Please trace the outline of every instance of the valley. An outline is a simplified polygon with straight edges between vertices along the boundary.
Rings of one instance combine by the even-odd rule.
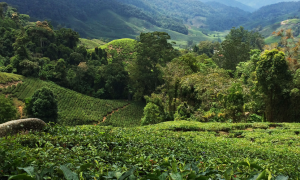
[[[298,180],[300,176],[299,152],[300,140],[300,18],[300,2],[274,1],[214,0],[74,0],[8,0],[0,3],[0,180],[39,180],[44,179],[67,180],[231,180]]]

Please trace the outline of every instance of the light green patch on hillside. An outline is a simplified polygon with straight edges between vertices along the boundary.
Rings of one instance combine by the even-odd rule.
[[[266,40],[264,40],[266,44],[279,43],[281,38],[277,36],[270,36],[266,38],[264,39]]]
[[[33,78],[23,78],[24,83],[17,86],[16,87],[0,88],[0,94],[10,94],[11,96],[23,101],[27,98],[31,98],[36,90],[46,87],[50,88],[54,93],[55,97],[58,101],[58,123],[65,125],[80,125],[97,124],[103,122],[103,119],[112,112],[115,111],[116,114],[110,118],[113,121],[117,121],[113,118],[119,118],[118,113],[122,114],[123,119],[130,120],[132,126],[140,125],[140,119],[142,118],[143,106],[136,108],[137,105],[136,102],[131,102],[123,100],[108,100],[95,98],[85,95],[76,92],[59,86],[52,82],[48,82]],[[133,113],[125,110],[128,108],[129,109],[133,108],[137,109],[135,113]],[[129,105],[126,108],[122,109],[125,105]],[[1,77],[6,73],[0,73]],[[7,75],[10,77],[16,75]],[[22,78],[17,76],[15,77]]]
[[[88,39],[80,38],[80,42],[79,42],[78,46],[82,45],[86,47],[88,49],[95,49],[93,48],[101,46],[105,44],[107,44],[99,39]]]
[[[129,63],[134,59],[136,58],[135,46],[136,46],[137,41],[133,39],[125,38],[121,39],[114,40],[104,45],[100,46],[101,49],[105,49],[108,55],[108,61],[110,62],[112,61],[112,57],[116,57],[117,58],[119,57],[123,59],[125,64]]]
[[[22,81],[20,80],[24,79],[24,77],[20,75],[9,73],[0,72],[0,85],[3,84],[10,83],[18,81]]]

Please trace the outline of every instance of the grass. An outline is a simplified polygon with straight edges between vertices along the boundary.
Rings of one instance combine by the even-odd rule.
[[[33,133],[0,139],[0,146],[5,148],[0,149],[1,164],[5,174],[22,173],[21,171],[18,172],[16,167],[26,167],[30,165],[40,170],[53,165],[57,166],[66,164],[74,172],[78,166],[88,163],[91,164],[85,175],[91,174],[85,179],[98,179],[103,176],[107,175],[107,172],[114,171],[119,168],[126,171],[132,167],[137,165],[141,175],[149,174],[159,169],[166,162],[170,162],[183,167],[189,163],[197,162],[200,172],[204,172],[208,168],[216,169],[222,172],[235,163],[247,160],[269,169],[273,174],[280,175],[278,174],[288,175],[290,179],[297,179],[300,175],[299,149],[300,143],[300,125],[284,123],[277,124],[271,123],[245,123],[241,124],[227,123],[204,123],[184,121],[173,121],[153,125],[130,128],[90,126],[89,125],[70,127],[64,127],[58,126],[49,128],[40,133]],[[57,170],[55,173],[57,177],[51,179],[58,179],[63,176]],[[239,173],[235,174],[239,177]]]
[[[93,48],[101,46],[105,44],[106,44],[106,43],[98,39],[88,39],[80,38],[80,41],[79,46],[82,45],[86,47],[88,49],[95,49]]]
[[[128,113],[125,109],[121,109],[109,120],[115,121],[114,118],[118,118],[118,113],[122,114],[123,117],[127,120],[131,120],[134,126],[139,125],[143,110],[143,106],[138,107],[135,102],[128,102],[124,100],[108,100],[93,98],[59,86],[52,82],[48,82],[37,79],[27,78],[22,80],[25,82],[16,86],[11,86],[7,88],[0,89],[0,93],[8,94],[12,97],[17,99],[23,101],[27,98],[31,98],[35,91],[43,87],[48,87],[53,91],[56,98],[58,100],[59,118],[58,120],[59,124],[68,125],[74,125],[93,124],[102,122],[104,117],[111,112],[123,107],[129,103],[132,103],[126,108],[130,109],[137,108],[137,114],[132,114],[132,111]]]
[[[135,50],[136,40],[131,39],[127,38],[123,38],[123,39],[114,40],[104,45],[100,46],[101,49],[105,49],[108,55],[108,61],[112,61],[112,57],[121,57],[123,60],[124,58],[124,63],[128,63],[134,59],[136,58],[136,54]]]

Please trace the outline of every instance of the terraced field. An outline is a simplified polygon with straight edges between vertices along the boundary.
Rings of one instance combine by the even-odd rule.
[[[134,102],[130,102],[123,100],[107,100],[99,99],[87,96],[65,88],[59,86],[52,82],[48,82],[37,79],[31,78],[23,78],[24,82],[17,85],[12,85],[5,88],[0,88],[0,92],[8,95],[11,97],[16,98],[24,102],[26,98],[30,98],[38,88],[47,87],[51,89],[54,93],[58,102],[59,115],[58,124],[69,125],[98,124],[103,125],[107,125],[103,121],[103,117],[112,112],[124,106],[129,104],[128,109],[134,108],[137,110],[134,112],[139,112],[137,115],[124,109],[125,110],[121,109],[117,112],[113,116],[108,118],[110,121],[114,119],[119,117],[118,113],[122,114],[122,117],[128,120],[130,119],[131,125],[134,126],[140,125],[140,120],[142,116],[143,106],[139,106]],[[112,125],[117,126],[117,123]],[[13,80],[20,80],[17,78]],[[21,76],[15,76],[21,78]]]

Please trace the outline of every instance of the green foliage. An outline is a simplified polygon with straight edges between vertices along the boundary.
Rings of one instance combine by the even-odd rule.
[[[6,98],[5,95],[1,95],[0,93],[0,124],[4,123],[11,120],[15,120],[13,119],[16,118],[17,111],[11,99],[10,98]]]
[[[5,84],[10,82],[21,81],[24,77],[20,75],[9,73],[0,72],[0,84]]]
[[[289,104],[289,86],[292,80],[292,76],[290,71],[288,70],[288,66],[285,58],[285,54],[277,49],[270,50],[272,51],[267,50],[262,54],[260,60],[257,64],[256,74],[257,76],[258,84],[261,88],[266,97],[266,103],[267,107],[266,112],[268,122],[269,121],[279,121],[283,120],[284,116],[279,116],[279,113],[282,114],[282,107],[288,108]]]
[[[72,172],[83,179],[99,179],[106,178],[115,179],[133,174],[137,179],[155,177],[167,172],[166,177],[176,176],[186,178],[185,173],[190,173],[194,171],[196,175],[210,176],[213,180],[218,172],[224,180],[226,174],[231,178],[247,179],[246,177],[253,173],[260,174],[267,168],[271,173],[273,178],[283,174],[291,179],[296,179],[299,175],[298,146],[300,142],[297,133],[299,129],[299,124],[243,123],[203,123],[183,121],[175,121],[140,127],[128,128],[119,128],[92,126],[78,126],[74,127],[54,126],[49,126],[42,132],[29,132],[28,134],[0,139],[0,156],[1,178],[5,175],[18,175],[26,172],[24,168],[20,169],[16,167],[31,167],[33,173],[26,175],[33,176],[53,167],[53,171],[49,171],[43,176],[53,179],[63,179],[65,175],[59,169]],[[136,166],[140,174],[133,170]],[[227,132],[223,135],[220,131]],[[44,153],[36,153],[37,150]]]
[[[135,126],[140,125],[140,118],[141,120],[144,105],[140,103],[136,103],[132,102],[126,109],[121,109],[129,102],[121,100],[108,100],[93,98],[59,86],[52,82],[46,82],[41,80],[30,78],[26,78],[22,84],[19,83],[14,89],[6,90],[5,91],[4,94],[12,94],[12,96],[18,98],[19,100],[26,101],[27,98],[31,99],[34,94],[36,90],[46,87],[53,91],[55,97],[58,102],[58,117],[57,122],[60,124],[69,125],[73,125],[92,124],[102,122],[104,117],[108,114],[115,110],[120,108],[120,110],[106,119],[109,119],[107,125],[119,126],[122,127],[126,125],[131,126]],[[120,119],[127,121],[123,123]],[[0,73],[0,74],[8,74],[6,73]],[[0,88],[0,90],[4,90]]]
[[[149,102],[144,109],[144,115],[142,119],[142,125],[157,124],[164,121],[164,113],[163,115],[159,107],[155,104],[151,102]]]
[[[158,86],[162,84],[162,81],[160,77],[161,72],[160,71],[158,65],[165,66],[167,62],[169,62],[179,54],[176,51],[168,41],[170,37],[167,33],[163,32],[153,32],[151,33],[141,33],[140,38],[137,44],[136,48],[137,54],[137,58],[130,70],[130,76],[132,80],[133,84],[133,90],[135,93],[135,99],[141,99],[145,95],[150,95]]]
[[[53,92],[48,88],[43,87],[42,89],[36,90],[32,97],[30,102],[26,108],[28,112],[28,114],[36,118],[37,118],[41,119],[47,123],[52,122],[57,123],[58,113],[58,108],[57,101],[54,96]]]
[[[245,28],[241,27],[237,29],[235,28],[231,29],[230,33],[226,36],[224,41],[221,44],[221,49],[217,49],[219,52],[215,54],[214,59],[218,64],[220,67],[231,70],[235,70],[238,63],[241,62],[247,61],[251,58],[249,53],[251,49],[262,49],[264,45],[263,37],[258,33],[249,31],[244,29]]]
[[[233,122],[237,122],[237,121],[241,120],[241,116],[243,115],[244,109],[244,102],[245,104],[244,95],[243,89],[241,85],[242,84],[234,83],[233,83],[231,87],[228,89],[228,93],[223,97],[224,99],[225,111],[229,118],[233,120]]]
[[[123,127],[136,127],[141,125],[141,120],[143,116],[143,109],[145,105],[144,103],[138,102],[129,102],[129,104],[116,110],[110,115],[107,116],[104,122],[102,122],[98,125],[104,126]]]

